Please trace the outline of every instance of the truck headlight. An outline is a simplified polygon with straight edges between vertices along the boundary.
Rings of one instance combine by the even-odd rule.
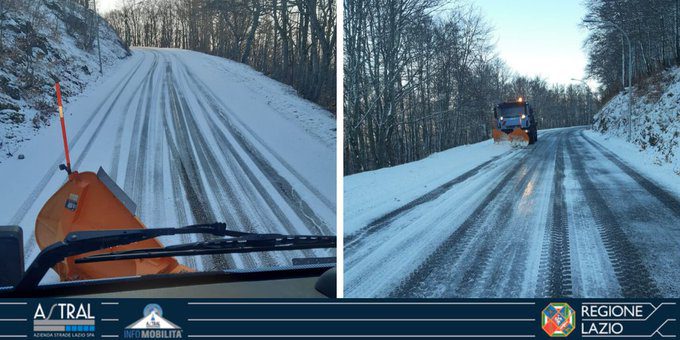
[[[524,115],[523,113],[521,116],[521,119],[525,119],[526,117],[525,113]]]

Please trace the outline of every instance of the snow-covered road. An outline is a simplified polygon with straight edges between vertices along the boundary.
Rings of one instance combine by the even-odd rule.
[[[644,176],[586,134],[582,128],[543,130],[537,143],[525,149],[510,150],[488,143],[478,146],[492,150],[487,160],[435,187],[414,199],[404,200],[400,207],[379,216],[345,237],[345,297],[552,297],[565,296],[588,297],[620,297],[679,296],[680,290],[680,195]],[[352,191],[345,191],[345,202],[352,201]],[[372,175],[368,174],[355,182],[362,182]]]
[[[293,90],[241,64],[195,52],[169,49],[135,49],[133,55],[113,69],[112,73],[64,105],[74,171],[95,171],[102,166],[137,204],[137,214],[148,227],[168,227],[223,220],[230,229],[290,234],[335,234],[335,120],[329,112],[296,96]],[[57,165],[64,162],[58,120],[16,151],[26,156],[25,160],[9,159],[0,164],[0,224],[18,225],[24,228],[27,266],[39,250],[32,234],[38,210],[66,179],[66,174],[57,170]],[[245,268],[289,264],[292,258],[313,255],[328,256],[326,251],[309,250],[264,254],[222,255],[179,259],[186,264],[201,269]],[[193,236],[161,239],[166,244],[193,241]]]

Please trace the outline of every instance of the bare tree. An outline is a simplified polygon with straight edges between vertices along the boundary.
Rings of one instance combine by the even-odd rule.
[[[108,13],[106,18],[129,45],[185,48],[217,55],[246,63],[271,76],[296,88],[302,96],[334,110],[335,100],[335,48],[336,44],[335,11],[335,2],[331,0],[174,0],[159,0],[136,2],[129,0],[118,10]]]
[[[614,25],[618,26],[631,38],[633,61],[633,77],[636,82],[655,74],[668,67],[680,63],[680,0],[656,0],[651,6],[648,1],[642,0],[615,1],[603,0],[587,1],[588,11],[583,24],[591,30],[586,45],[589,50],[588,72],[603,84],[604,99],[609,98],[622,89],[623,80],[627,77],[627,59],[621,60],[621,56],[628,53],[627,46],[621,44],[622,37],[620,32]],[[623,72],[619,72],[622,62],[626,64]]]
[[[344,85],[345,139],[344,143],[345,175],[395,165],[420,159],[433,153],[458,145],[476,142],[490,138],[491,121],[494,104],[522,96],[536,101],[535,111],[545,128],[590,123],[595,107],[583,103],[594,103],[595,96],[582,86],[566,86],[550,85],[543,79],[514,76],[495,54],[490,28],[477,8],[461,5],[446,11],[433,13],[438,7],[438,1],[416,0],[344,0],[345,17],[344,28],[345,73]]]

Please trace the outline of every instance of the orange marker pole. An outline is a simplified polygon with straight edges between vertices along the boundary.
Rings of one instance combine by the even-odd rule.
[[[55,86],[56,90],[60,121],[63,140],[64,150],[65,154],[67,171],[70,172],[71,170],[71,165],[68,145],[66,132],[65,125],[61,95],[60,85],[58,81]]]

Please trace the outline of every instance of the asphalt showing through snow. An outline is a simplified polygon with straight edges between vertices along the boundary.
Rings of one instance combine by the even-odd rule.
[[[680,246],[680,199],[634,170],[610,152],[584,135],[581,127],[543,132],[536,144],[490,160],[396,210],[381,217],[347,238],[345,246],[345,297],[621,297],[678,296],[680,292],[680,257],[676,255]]]

